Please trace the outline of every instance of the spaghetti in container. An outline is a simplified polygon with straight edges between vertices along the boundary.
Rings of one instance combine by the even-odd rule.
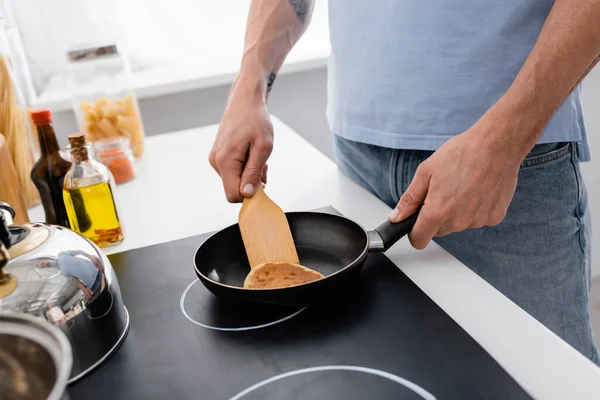
[[[111,137],[98,140],[94,143],[97,159],[109,169],[113,176],[116,184],[127,182],[135,178],[136,174],[135,161],[133,154],[130,148],[130,143],[128,137]]]
[[[41,200],[38,192],[30,177],[30,172],[34,164],[39,157],[39,148],[32,121],[30,117],[26,103],[14,69],[14,57],[4,30],[0,26],[0,133],[5,137],[10,155],[18,178],[20,193],[27,208],[40,204]]]

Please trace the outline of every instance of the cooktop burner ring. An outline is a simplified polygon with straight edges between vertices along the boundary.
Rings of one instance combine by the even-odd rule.
[[[219,331],[228,331],[230,332],[254,330],[269,327],[289,320],[298,315],[309,307],[308,305],[293,312],[292,313],[268,322],[252,325],[237,327],[221,327],[201,322],[193,318],[186,309],[185,301],[188,294],[194,285],[201,281],[196,279],[189,284],[188,284],[181,296],[180,301],[180,308],[184,316],[192,323],[198,326],[209,329]],[[213,295],[206,290],[208,295],[212,296]]]
[[[239,400],[258,389],[276,381],[298,375],[315,372],[330,371],[345,371],[360,372],[381,377],[399,384],[410,390],[421,397],[425,400],[438,400],[435,396],[420,386],[413,382],[385,371],[360,366],[340,365],[326,365],[295,370],[280,374],[257,383],[233,396],[228,400]]]

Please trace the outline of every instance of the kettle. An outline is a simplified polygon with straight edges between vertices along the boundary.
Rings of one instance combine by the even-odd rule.
[[[12,224],[16,211],[8,204],[0,201],[0,316],[5,313],[20,313],[39,318],[63,331],[68,339],[72,352],[72,367],[67,384],[76,381],[100,365],[117,350],[125,339],[129,330],[129,314],[123,302],[118,281],[108,258],[94,243],[81,235],[65,227],[43,223]]]

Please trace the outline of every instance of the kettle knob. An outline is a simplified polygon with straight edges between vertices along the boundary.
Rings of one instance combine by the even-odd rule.
[[[4,243],[0,241],[0,299],[1,299],[11,294],[15,289],[17,285],[17,281],[15,277],[10,274],[4,273],[3,268],[7,266],[10,261],[10,255]],[[2,217],[0,214],[0,218]]]
[[[13,219],[16,214],[13,208],[8,204],[0,201],[0,244],[4,245],[6,249],[10,249],[11,247],[25,239],[28,235],[28,230],[22,227],[13,225]]]
[[[10,240],[11,233],[8,226],[12,224],[12,220],[16,215],[15,211],[9,204],[4,202],[0,202],[0,242],[7,248],[11,247]]]
[[[0,202],[0,298],[4,297],[4,292],[12,292],[12,290],[5,289],[5,287],[15,280],[3,273],[3,268],[7,265],[10,260],[10,256],[7,249],[10,247],[11,239],[10,241],[11,235],[8,225],[10,220],[11,224],[15,214],[14,209],[8,204],[4,202]]]
[[[16,217],[16,213],[13,207],[9,204],[5,202],[0,201],[0,210],[4,210],[8,212],[10,214],[11,220],[15,218]]]

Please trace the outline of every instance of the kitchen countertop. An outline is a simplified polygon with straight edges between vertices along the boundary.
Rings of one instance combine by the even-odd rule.
[[[600,369],[433,242],[423,251],[414,250],[405,238],[385,253],[411,280],[465,330],[535,399],[596,399],[600,390]],[[124,228],[125,240],[120,245],[103,249],[109,254],[169,241],[220,229],[236,222],[240,204],[229,204],[225,199],[220,179],[207,162],[208,155],[217,131],[216,124],[206,127],[147,137],[145,156],[138,163],[138,175],[135,180],[118,186],[117,192]],[[335,164],[277,118],[272,117],[275,133],[275,148],[269,160],[269,173],[266,191],[285,211],[307,210],[330,205],[370,230],[384,221],[390,210],[388,206],[344,176]],[[40,206],[30,210],[31,220],[42,220],[44,215]]]

